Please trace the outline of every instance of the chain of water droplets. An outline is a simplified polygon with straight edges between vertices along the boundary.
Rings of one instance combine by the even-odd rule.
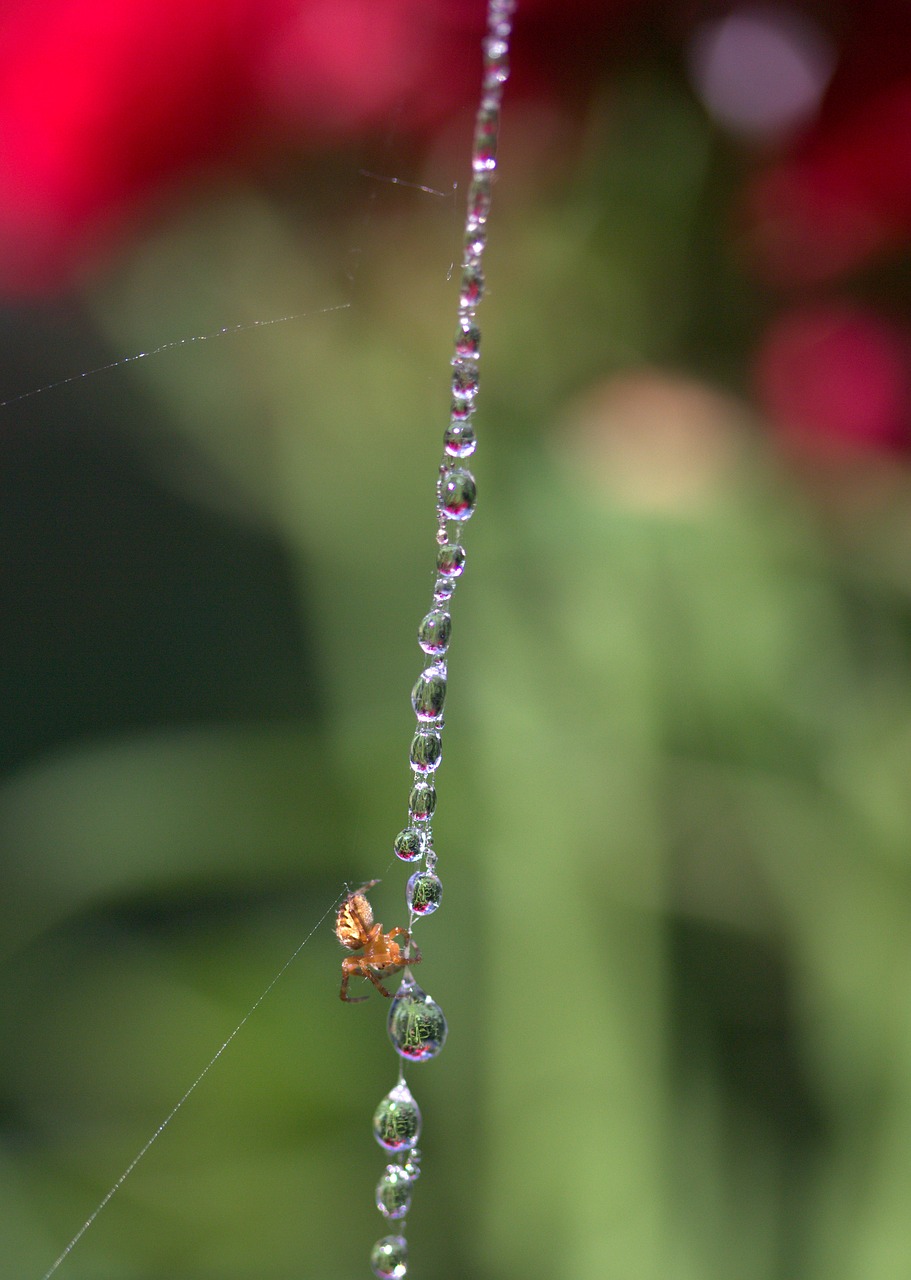
[[[472,422],[478,388],[480,333],[475,316],[485,288],[482,265],[496,156],[503,89],[508,76],[509,43],[516,0],[489,0],[483,50],[482,92],[475,123],[454,353],[450,412],[436,492],[437,532],[436,576],[431,609],[419,624],[418,641],[428,661],[411,692],[417,727],[409,750],[413,781],[409,797],[407,826],[395,837],[394,852],[404,863],[423,863],[408,879],[406,891],[410,931],[418,918],[431,915],[440,906],[442,894],[431,824],[436,805],[435,773],[442,759],[443,710],[447,685],[447,655],[451,631],[449,604],[466,563],[460,532],[476,506],[476,481],[464,463],[475,451],[476,439]],[[377,1142],[392,1158],[381,1175],[376,1192],[377,1209],[397,1230],[375,1243],[370,1264],[378,1280],[403,1280],[409,1261],[404,1224],[420,1169],[421,1112],[404,1078],[404,1062],[426,1062],[440,1053],[448,1030],[442,1008],[416,983],[408,967],[388,1013],[388,1034],[401,1060],[398,1081],[377,1108],[372,1125]]]

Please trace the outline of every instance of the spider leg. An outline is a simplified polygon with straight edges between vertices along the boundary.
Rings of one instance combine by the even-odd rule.
[[[421,962],[422,958],[420,950],[409,936],[409,953],[407,961],[408,965]]]
[[[392,993],[387,990],[382,984],[377,976],[369,970],[366,970],[363,975],[369,979],[381,994],[387,998],[392,998]]]
[[[346,960],[343,964],[343,975],[340,993],[340,997],[343,1002],[350,1003],[356,1003],[365,1001],[368,997],[367,996],[357,997],[351,997],[347,994],[350,978],[353,972],[362,972],[357,969],[353,970],[347,967],[348,963]],[[373,976],[368,973],[361,976]]]

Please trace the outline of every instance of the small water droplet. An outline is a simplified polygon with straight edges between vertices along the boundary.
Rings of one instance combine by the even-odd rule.
[[[472,163],[473,170],[477,173],[489,172],[496,168],[497,139],[499,122],[499,111],[497,102],[488,100],[482,106],[477,115],[475,129]]]
[[[412,862],[421,858],[425,852],[426,844],[426,838],[423,832],[415,828],[406,828],[395,837],[394,844],[394,852],[399,859],[406,862]]]
[[[461,468],[452,468],[443,472],[440,483],[440,497],[439,504],[441,509],[449,519],[461,521],[468,519],[474,512],[477,496],[476,482],[470,472]]]
[[[409,1174],[402,1165],[388,1164],[377,1185],[376,1192],[376,1202],[378,1210],[388,1219],[399,1220],[406,1216],[410,1207],[412,1194],[413,1175]]]
[[[475,412],[475,406],[473,400],[464,400],[453,398],[450,403],[450,422],[456,424],[463,424],[468,422]]]
[[[456,357],[478,360],[480,353],[480,329],[469,318],[464,318],[459,321],[455,342],[455,351]]]
[[[444,666],[436,665],[423,670],[412,690],[412,705],[417,719],[425,721],[439,719],[442,713],[446,694],[446,674]]]
[[[402,1057],[415,1062],[427,1061],[436,1056],[444,1045],[448,1029],[442,1009],[409,975],[405,977],[390,1006],[387,1024],[388,1034],[395,1050]]]
[[[466,561],[466,554],[464,549],[461,545],[448,543],[439,548],[437,559],[437,571],[441,576],[449,578],[459,578],[463,573]]]
[[[447,604],[450,600],[454,592],[457,580],[449,577],[439,577],[435,580],[433,595],[434,602],[439,605]]]
[[[490,175],[485,173],[476,173],[469,185],[467,205],[467,226],[470,231],[486,222],[490,211],[492,194]]]
[[[439,732],[430,730],[422,730],[415,734],[411,744],[410,753],[411,766],[414,771],[420,773],[427,773],[435,771],[440,766],[442,755],[442,742]]]
[[[409,800],[409,812],[411,817],[418,820],[425,820],[431,818],[436,807],[437,797],[435,788],[430,782],[423,780],[416,782],[410,793]]]
[[[484,292],[484,275],[479,265],[473,264],[468,264],[463,269],[460,288],[459,304],[463,311],[471,312],[479,304]]]
[[[373,1120],[374,1134],[378,1143],[386,1150],[395,1152],[407,1150],[417,1144],[421,1127],[421,1113],[406,1083],[401,1080],[384,1098],[376,1109]]]
[[[454,367],[452,379],[452,392],[453,400],[458,403],[469,403],[473,401],[478,391],[478,367],[475,361],[465,360],[460,362]]]
[[[472,455],[476,448],[476,435],[470,422],[466,421],[452,420],[446,430],[444,436],[444,450],[451,457],[463,458]]]
[[[437,910],[441,903],[443,887],[441,881],[434,873],[426,871],[420,871],[413,874],[408,880],[406,890],[406,899],[409,910],[420,916],[430,915]]]
[[[447,611],[436,609],[427,614],[420,624],[418,635],[419,643],[424,652],[433,655],[439,655],[445,653],[450,643],[451,631],[451,616]]]
[[[484,89],[491,89],[504,84],[508,77],[509,73],[508,44],[507,40],[494,37],[486,37],[483,43],[484,53]]]
[[[464,242],[464,264],[478,265],[486,245],[487,235],[485,228],[481,225],[469,230],[466,234]]]
[[[375,1244],[371,1253],[371,1267],[378,1280],[402,1280],[406,1276],[408,1259],[407,1240],[402,1236],[391,1235],[382,1238]]]
[[[407,1176],[413,1181],[417,1179],[420,1175],[421,1171],[420,1167],[421,1151],[416,1147],[409,1150],[406,1154],[402,1167]]]

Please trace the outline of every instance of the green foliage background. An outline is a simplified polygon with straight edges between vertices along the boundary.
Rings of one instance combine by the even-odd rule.
[[[630,75],[577,126],[571,145],[547,153],[534,119],[508,107],[488,259],[476,518],[466,532],[470,568],[457,596],[437,834],[446,903],[421,929],[422,981],[446,1009],[452,1033],[444,1056],[410,1076],[425,1117],[424,1168],[409,1226],[414,1276],[490,1280],[895,1280],[911,1257],[911,873],[908,483],[896,472],[858,515],[824,509],[776,457],[742,399],[749,348],[771,303],[739,267],[726,220],[741,161],[672,76]],[[397,186],[367,188],[352,166],[306,176],[307,200],[248,186],[206,194],[160,225],[85,299],[97,330],[118,353],[217,329],[227,317],[311,316],[177,349],[31,401],[29,427],[71,462],[62,490],[102,504],[89,554],[65,502],[48,515],[61,545],[45,580],[27,521],[3,554],[62,601],[55,635],[24,611],[8,620],[29,659],[8,672],[7,762],[0,797],[3,854],[2,1275],[38,1278],[308,932],[304,950],[60,1270],[61,1280],[260,1280],[361,1276],[383,1224],[370,1202],[383,1161],[368,1129],[373,1108],[396,1078],[379,999],[352,1010],[337,1001],[339,951],[324,914],[345,882],[383,876],[376,907],[388,927],[401,922],[405,869],[389,861],[408,791],[409,688],[420,666],[412,634],[429,600],[434,476],[446,406],[457,219],[448,204]],[[602,440],[579,444],[576,397],[631,369],[717,389],[713,425],[668,459],[661,434],[604,424]],[[414,177],[441,187],[468,147],[461,135]]]

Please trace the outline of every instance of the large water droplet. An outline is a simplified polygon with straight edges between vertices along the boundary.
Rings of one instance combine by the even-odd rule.
[[[412,818],[419,820],[426,820],[433,816],[437,801],[437,796],[435,788],[429,781],[421,780],[416,782],[409,795],[409,812]]]
[[[434,873],[427,871],[420,871],[415,873],[409,878],[406,888],[406,900],[409,908],[415,915],[424,916],[431,914],[437,910],[441,903],[443,889],[442,882]]]
[[[410,755],[411,766],[414,771],[420,773],[427,773],[435,771],[440,766],[442,755],[442,743],[440,734],[436,731],[422,730],[415,734],[411,744]]]
[[[448,1029],[442,1009],[409,975],[403,981],[392,1002],[388,1015],[387,1030],[394,1048],[402,1057],[417,1062],[429,1060],[437,1055],[444,1045]]]
[[[473,513],[476,504],[477,494],[476,482],[470,472],[462,468],[454,468],[443,471],[440,483],[440,507],[449,519],[461,521],[468,519]]]
[[[420,624],[418,635],[419,643],[424,652],[433,655],[439,655],[445,653],[449,645],[451,633],[451,616],[447,611],[438,609],[427,614]]]
[[[444,667],[433,666],[425,669],[419,677],[412,691],[412,703],[415,714],[420,721],[437,720],[442,715],[446,691],[446,675]]]
[[[402,1236],[389,1235],[379,1240],[375,1245],[371,1253],[371,1267],[378,1280],[403,1280],[407,1273],[408,1253],[406,1239]]]
[[[401,1165],[388,1164],[377,1185],[376,1192],[376,1202],[378,1210],[388,1219],[399,1220],[406,1216],[410,1207],[414,1177],[407,1172]]]
[[[406,862],[414,862],[423,856],[426,845],[426,838],[423,832],[415,828],[406,828],[395,837],[394,844],[394,851],[397,857]]]
[[[388,1151],[399,1152],[413,1147],[417,1144],[421,1127],[421,1113],[406,1083],[400,1080],[379,1105],[373,1117],[374,1134],[379,1144]]]

